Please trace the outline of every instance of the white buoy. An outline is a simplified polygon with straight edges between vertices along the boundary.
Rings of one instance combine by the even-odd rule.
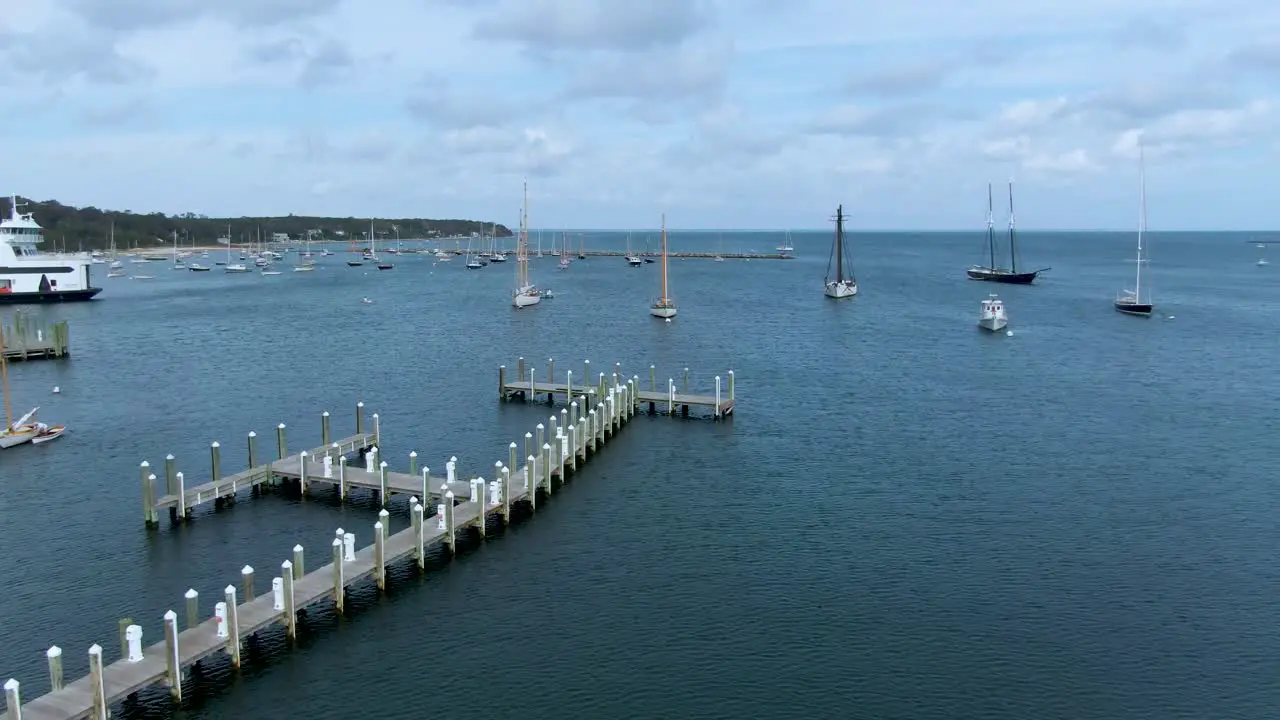
[[[60,388],[59,386],[55,386],[52,391],[55,395],[60,393]]]
[[[1012,330],[1007,330],[1006,332],[1006,336],[1013,336],[1013,334],[1014,334]]]

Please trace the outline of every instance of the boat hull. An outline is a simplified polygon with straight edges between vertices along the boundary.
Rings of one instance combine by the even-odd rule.
[[[981,329],[991,332],[998,332],[1006,328],[1008,324],[1007,318],[999,317],[994,317],[990,318],[981,318],[978,324]]]
[[[38,435],[38,431],[34,428],[17,432],[6,432],[0,433],[0,449],[6,449],[29,442]]]
[[[837,282],[829,282],[824,287],[824,294],[828,297],[834,299],[840,299],[851,298],[856,296],[858,290],[856,281],[839,281]]]
[[[1040,271],[1019,272],[997,269],[972,267],[965,271],[970,280],[993,282],[1008,284],[1032,284],[1037,278]]]
[[[522,294],[513,296],[513,307],[520,308],[531,306],[540,303],[541,299],[541,295],[533,295]]]
[[[0,292],[0,305],[15,304],[33,304],[71,302],[87,301],[91,300],[100,293],[102,288],[92,288],[72,290],[54,290],[31,292]]]
[[[1115,301],[1114,306],[1116,311],[1124,314],[1145,317],[1150,317],[1153,311],[1153,305],[1149,303],[1143,303],[1119,301]]]
[[[662,319],[668,319],[676,317],[678,311],[676,307],[670,306],[653,306],[650,310],[652,316]]]

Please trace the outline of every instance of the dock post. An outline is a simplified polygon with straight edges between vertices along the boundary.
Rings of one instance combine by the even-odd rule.
[[[510,522],[511,507],[511,467],[503,466],[501,470],[502,486],[502,504],[501,515],[504,526]]]
[[[177,495],[176,468],[175,458],[172,454],[168,454],[165,459],[165,466],[166,494],[171,495]],[[178,506],[168,508],[171,522],[176,522],[180,514],[179,509],[181,506],[181,501]]]
[[[576,425],[579,415],[579,407],[577,401],[573,400],[570,404],[569,409],[569,425]]]
[[[735,373],[731,368],[727,373],[728,377],[728,396],[731,403],[735,401],[734,392],[734,387]]]
[[[604,396],[606,387],[606,377],[605,373],[599,373],[597,384],[597,398],[601,398]]]
[[[185,503],[185,477],[183,472],[179,471],[174,475],[177,482],[177,491],[176,495],[178,504],[177,506],[178,510],[177,515],[178,519],[185,520],[189,519],[189,514],[188,509]]]
[[[556,383],[555,382],[554,365],[554,359],[549,357],[548,361],[548,382],[552,384]]]
[[[188,630],[194,628],[199,624],[198,603],[199,593],[193,588],[187,590],[184,596],[186,601],[186,626]]]
[[[4,686],[6,701],[6,717],[10,720],[21,720],[22,714],[20,687],[20,682],[12,677],[5,682]]]
[[[304,575],[304,550],[303,546],[296,543],[292,550],[292,558],[291,563],[293,570],[293,580],[301,580]]]
[[[514,472],[518,470],[517,449],[517,443],[511,442],[509,445],[509,456],[507,466],[509,468]]]
[[[286,426],[284,423],[280,423],[277,427],[277,459],[284,459],[287,453],[286,432]]]
[[[356,435],[364,435],[364,412],[363,414],[364,403],[360,400],[356,405]]]
[[[456,482],[456,456],[451,456],[450,460],[446,462],[446,482],[445,489],[448,490],[448,483]]]
[[[455,514],[454,503],[455,499],[455,495],[451,490],[446,492],[443,499],[444,511],[445,529],[444,542],[449,554],[452,555],[456,553]]]
[[[386,587],[385,552],[385,528],[382,522],[379,521],[374,523],[374,555],[375,563],[374,574],[377,586],[380,591],[385,591]]]
[[[674,409],[675,387],[674,379],[669,377],[668,390],[668,414],[674,417]]]
[[[127,631],[129,626],[133,624],[131,618],[123,618],[118,621],[119,633],[119,638],[121,649],[121,656],[125,658],[128,654],[128,646]]]
[[[284,608],[283,591],[283,579],[280,577],[273,577],[272,582],[273,611],[282,612]]]
[[[103,648],[96,643],[88,649],[89,659],[90,681],[92,697],[91,716],[92,720],[108,720],[108,706],[106,700],[103,675]]]
[[[322,445],[327,446],[331,444],[331,425],[330,414],[327,410],[322,413]]]
[[[571,425],[567,408],[562,408],[559,415],[559,425],[562,432]]]
[[[250,430],[247,435],[248,467],[253,468],[257,466],[256,437],[256,432]]]
[[[531,367],[529,371],[528,390],[528,395],[525,402],[535,402],[537,398],[535,369]]]
[[[341,615],[344,605],[344,573],[343,540],[335,537],[332,542],[333,593],[336,611]]]
[[[589,449],[593,451],[596,449],[596,441],[598,422],[596,410],[594,408],[589,411],[588,417],[589,439]]]
[[[383,529],[383,538],[384,542],[389,540],[390,532],[390,527],[389,512],[385,507],[379,511],[378,517]]]
[[[378,412],[372,415],[372,425],[373,443],[376,447],[380,445],[380,420]]]
[[[524,478],[527,495],[532,509],[536,511],[537,505],[537,496],[536,492],[538,479],[536,475],[537,467],[537,459],[534,455],[529,455],[526,460],[526,464],[524,470]]]
[[[718,374],[715,378],[715,407],[713,416],[716,420],[720,419],[721,395],[721,385],[722,381],[720,376]]]
[[[552,454],[552,446],[548,443],[544,443],[542,447],[542,470],[543,480],[546,486],[546,492],[549,497],[552,492],[552,463],[554,462]]]
[[[127,651],[125,654],[125,661],[131,663],[141,662],[144,658],[143,648],[142,644],[143,632],[141,626],[134,624],[130,624],[126,629],[125,638],[126,636]]]
[[[656,370],[655,365],[651,364],[649,369],[650,389],[651,392],[656,392],[656,381],[655,374]]]
[[[558,433],[557,415],[554,412],[549,418],[547,426],[547,438],[555,437]]]
[[[417,475],[417,455],[416,451],[411,451],[409,454],[409,475]]]
[[[62,649],[55,645],[49,648],[46,653],[51,686],[51,691],[57,691],[63,688],[64,684],[64,679],[62,659]]]
[[[523,383],[525,379],[525,360],[522,356],[517,359],[517,383]]]
[[[524,454],[527,458],[531,455],[533,444],[533,434],[530,432],[526,432],[524,439]]]
[[[345,476],[347,464],[347,457],[343,455],[339,457],[339,496],[340,500],[345,500],[347,489],[346,487]]]
[[[572,378],[573,374],[572,370],[567,370],[566,393],[566,399],[572,399],[574,395],[573,390]]]
[[[577,437],[576,439],[577,428],[571,425],[568,429],[568,442],[570,450],[568,457],[569,468],[571,472],[576,472],[577,458]]]
[[[506,401],[507,397],[505,389],[506,385],[506,380],[505,376],[506,372],[506,365],[499,366],[498,376],[499,397],[501,401]]]
[[[688,367],[684,367],[683,384],[683,394],[689,394],[689,374],[690,372]]]
[[[166,679],[172,700],[177,703],[182,703],[182,681],[177,613],[172,610],[167,610],[163,616],[163,622],[166,650]]]
[[[286,560],[281,563],[281,576],[283,581],[284,609],[286,633],[288,638],[295,639],[297,628],[294,589],[294,579],[293,562]]]
[[[429,469],[428,467],[423,467],[421,472],[422,480],[422,503],[427,503],[430,498],[430,489],[429,484],[430,480]]]
[[[237,592],[234,585],[229,585],[224,588],[224,596],[227,609],[228,639],[227,647],[228,653],[231,657],[232,668],[239,668],[241,664],[241,646],[238,619],[238,609]]]
[[[584,392],[589,390],[589,384],[592,378],[590,361],[589,359],[584,361],[584,365],[583,386]]]
[[[381,506],[385,508],[388,503],[388,465],[385,461],[381,461],[379,465],[380,499]]]
[[[476,503],[478,515],[477,513],[476,527],[482,540],[486,537],[487,523],[487,507],[486,492],[487,484],[483,477],[471,479],[470,484],[471,502]]]
[[[587,422],[585,418],[580,418],[577,430],[577,437],[580,444],[580,451],[585,462],[588,444],[587,437]]]
[[[210,444],[211,482],[217,483],[221,478],[220,445],[216,440]],[[218,492],[215,488],[215,494]]]
[[[144,460],[140,465],[140,475],[142,486],[142,500],[144,512],[144,525],[149,528],[158,526],[158,512],[155,507],[154,475],[150,471],[150,463]]]
[[[299,490],[301,495],[305,496],[307,492],[307,466],[308,452],[304,450],[299,453]]]
[[[536,439],[534,447],[540,447],[544,445],[545,441],[545,426],[540,422],[536,427]]]
[[[255,599],[254,576],[254,570],[250,565],[246,565],[241,569],[242,581],[243,595],[246,602],[250,602]]]
[[[415,542],[415,547],[414,556],[417,566],[420,571],[425,570],[425,558],[426,554],[424,548],[425,541],[424,530],[424,508],[420,503],[414,502],[411,508],[412,526],[414,530]]]

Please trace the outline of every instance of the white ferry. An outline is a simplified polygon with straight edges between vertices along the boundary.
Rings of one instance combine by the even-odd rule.
[[[30,213],[20,214],[17,196],[10,196],[11,210],[10,217],[0,221],[0,304],[42,303],[90,300],[101,292],[101,288],[91,286],[91,271],[92,257],[89,253],[66,254],[41,254],[37,247],[43,240],[42,229]]]

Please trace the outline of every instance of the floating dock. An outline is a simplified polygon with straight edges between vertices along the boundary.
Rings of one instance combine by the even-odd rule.
[[[68,357],[70,353],[69,328],[67,320],[43,325],[35,323],[20,313],[16,313],[12,325],[0,327],[0,347],[4,359],[9,362]]]
[[[607,378],[604,372],[594,377],[590,361],[584,361],[582,375],[576,380],[572,370],[565,370],[564,382],[558,382],[554,359],[547,360],[546,381],[537,379],[537,372],[521,357],[518,361],[513,375],[505,365],[499,368],[499,395],[502,400],[522,399],[528,402],[544,401],[553,405],[557,396],[563,399],[583,394],[593,398],[605,393],[610,384],[629,381],[623,377],[621,365],[615,364]],[[682,382],[678,386],[674,377],[668,378],[659,389],[655,365],[648,366],[648,390],[642,390],[640,376],[633,376],[630,381],[635,383],[637,406],[646,406],[649,414],[659,414],[689,416],[691,408],[705,408],[711,411],[713,418],[717,420],[732,416],[735,404],[735,379],[733,370],[728,370],[724,377],[714,376],[714,391],[705,395],[693,394],[690,389],[690,374],[688,368],[684,368]]]
[[[185,623],[172,608],[160,618],[160,641],[146,644],[143,627],[128,618],[119,621],[120,657],[109,664],[102,644],[88,647],[89,676],[64,683],[61,647],[53,646],[47,652],[50,692],[23,703],[21,682],[11,678],[5,683],[6,711],[0,720],[107,720],[113,706],[156,684],[166,686],[173,703],[183,703],[183,683],[192,668],[213,657],[226,657],[238,669],[246,643],[255,634],[280,626],[291,642],[297,635],[301,611],[324,602],[344,613],[348,589],[371,578],[379,590],[386,590],[391,565],[412,558],[419,570],[425,570],[429,550],[439,546],[449,558],[457,553],[460,536],[485,538],[512,521],[514,508],[527,506],[531,512],[569,480],[639,413],[644,403],[638,379],[611,374],[606,385],[547,391],[570,402],[524,436],[523,455],[518,441],[507,445],[505,459],[494,462],[492,477],[456,478],[456,457],[449,460],[445,478],[433,477],[426,468],[408,474],[390,473],[376,452],[381,430],[377,414],[366,429],[362,403],[357,404],[355,435],[329,443],[329,413],[322,414],[322,444],[311,451],[288,455],[284,424],[277,427],[276,459],[257,463],[255,434],[249,433],[250,469],[222,478],[217,442],[211,449],[212,482],[187,488],[170,455],[166,460],[166,475],[173,474],[176,492],[155,498],[156,477],[144,461],[144,506],[149,526],[154,524],[161,509],[169,508],[174,519],[184,519],[199,503],[232,501],[246,487],[252,494],[275,482],[292,481],[302,489],[321,482],[342,492],[357,487],[377,492],[382,505],[365,546],[357,548],[357,534],[338,528],[328,547],[327,563],[307,573],[303,546],[295,545],[266,592],[259,595],[254,567],[244,566],[237,581],[221,589],[211,617],[201,615],[199,594],[193,587],[184,594]],[[387,498],[395,492],[409,494],[410,527],[390,536]],[[362,453],[364,468],[348,467],[347,454]],[[720,402],[712,410],[725,415]]]

